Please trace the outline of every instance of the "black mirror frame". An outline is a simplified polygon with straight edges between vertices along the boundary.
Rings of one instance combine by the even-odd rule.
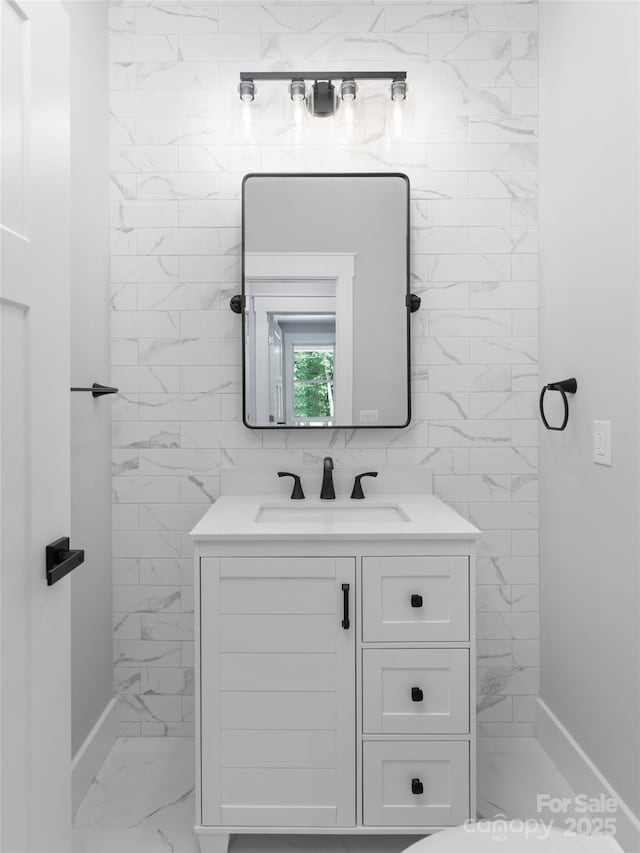
[[[405,429],[411,422],[411,344],[410,315],[419,309],[421,301],[420,297],[410,292],[410,241],[411,237],[410,216],[410,181],[406,174],[398,172],[352,172],[332,173],[327,172],[265,173],[246,173],[242,181],[241,246],[241,274],[242,286],[241,295],[234,295],[230,301],[231,311],[242,314],[242,420],[245,427],[255,430],[312,430],[321,429],[328,430],[349,429]],[[245,344],[246,334],[244,305],[245,307],[245,189],[247,181],[253,178],[302,178],[399,178],[405,181],[407,198],[406,207],[407,226],[406,241],[406,274],[407,278],[405,295],[406,317],[407,363],[407,418],[404,423],[391,425],[377,424],[356,424],[328,426],[295,426],[278,424],[270,425],[257,425],[247,422],[246,399],[246,362]]]

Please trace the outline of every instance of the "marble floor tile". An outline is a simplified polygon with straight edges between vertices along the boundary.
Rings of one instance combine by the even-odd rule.
[[[194,744],[191,738],[166,737],[150,738],[118,738],[76,814],[74,825],[74,853],[198,853],[198,844],[193,832],[194,814]],[[537,742],[530,738],[485,738],[480,740],[478,750],[478,811],[484,818],[500,814],[510,817],[539,817],[536,810],[536,794],[547,793],[557,796],[572,796],[573,792]],[[417,839],[407,836],[364,837],[360,836],[279,836],[246,835],[233,838],[230,850],[234,853],[295,853],[300,850],[321,853],[399,853]]]
[[[176,853],[198,853],[198,845],[192,830],[194,819],[194,761],[192,740],[176,738],[131,738],[118,741],[91,786],[75,817],[74,826],[74,853],[157,853],[170,850]],[[144,752],[145,746],[138,741],[155,741],[146,748],[156,747],[156,752]]]
[[[143,738],[118,738],[74,818],[74,853],[198,853],[199,848],[193,829],[195,812],[194,795],[194,739],[173,737]],[[246,835],[233,838],[229,849],[235,853],[255,853],[309,851],[317,853],[399,853],[416,840],[410,836],[399,837],[307,836],[272,836]]]
[[[554,797],[574,797],[574,792],[535,738],[480,738],[478,742],[478,814],[485,818],[504,816],[511,818],[533,818],[545,821],[550,816],[538,811],[537,794],[548,794]]]

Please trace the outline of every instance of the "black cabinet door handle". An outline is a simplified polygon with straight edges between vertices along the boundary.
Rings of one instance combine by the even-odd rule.
[[[45,550],[46,562],[46,575],[47,585],[51,586],[84,562],[84,550],[70,550],[69,547],[70,542],[68,537],[64,537],[46,546]]]
[[[419,778],[413,778],[411,781],[411,786],[412,794],[416,795],[420,795],[424,793],[424,788],[423,784]]]
[[[342,627],[346,630],[350,628],[349,613],[349,595],[350,585],[346,583],[342,583],[343,599],[343,612]]]
[[[413,702],[419,702],[423,701],[424,697],[423,690],[419,687],[411,687],[411,697]]]
[[[422,595],[418,594],[411,594],[411,608],[421,608],[423,605],[423,599]]]

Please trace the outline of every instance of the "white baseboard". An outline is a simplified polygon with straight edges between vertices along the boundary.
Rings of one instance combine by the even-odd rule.
[[[617,828],[616,839],[623,850],[629,853],[640,851],[640,821],[599,770],[580,746],[546,704],[538,697],[536,713],[536,729],[538,741],[576,794],[583,794],[589,797],[598,797],[604,793],[606,797],[616,798],[618,804],[618,809],[615,815]]]
[[[118,723],[118,698],[112,698],[73,759],[72,764],[72,811],[74,815],[86,794],[92,782],[116,740]]]

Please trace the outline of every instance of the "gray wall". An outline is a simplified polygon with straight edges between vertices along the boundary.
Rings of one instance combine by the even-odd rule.
[[[91,385],[93,381],[108,383],[110,374],[108,199],[107,4],[103,2],[67,2],[71,28],[71,246],[71,385]],[[85,548],[85,564],[71,576],[72,619],[72,750],[75,755],[112,697],[112,629],[110,443],[111,439],[110,397],[94,400],[91,394],[71,394],[72,427],[71,431],[72,485],[71,527],[72,546]]]
[[[640,813],[639,581],[638,510],[639,437],[638,288],[638,150],[638,6],[631,3],[559,3],[541,3],[540,109],[541,119],[541,383],[576,375],[579,386],[566,433],[545,433],[541,438],[541,696],[630,807]],[[612,420],[612,468],[597,466],[592,463],[592,421]]]

